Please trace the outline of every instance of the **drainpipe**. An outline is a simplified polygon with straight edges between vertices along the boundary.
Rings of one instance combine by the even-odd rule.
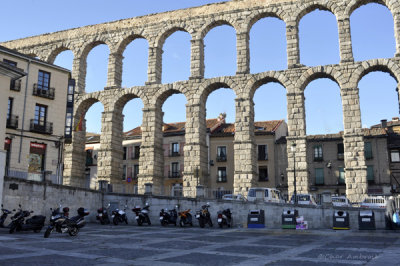
[[[25,115],[26,107],[27,95],[29,79],[29,73],[31,61],[32,60],[28,60],[28,62],[26,74],[26,80],[24,97],[24,101],[22,117],[22,122],[20,140],[19,150],[18,159],[18,163],[22,163],[21,162],[22,144],[24,132]]]

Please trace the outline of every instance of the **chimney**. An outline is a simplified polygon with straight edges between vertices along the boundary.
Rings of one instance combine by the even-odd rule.
[[[381,122],[381,128],[386,128],[387,126],[387,120],[386,119],[382,119]]]

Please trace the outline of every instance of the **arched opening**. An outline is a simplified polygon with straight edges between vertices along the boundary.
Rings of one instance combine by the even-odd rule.
[[[163,176],[164,177],[163,184],[162,194],[169,196],[179,197],[183,196],[183,182],[184,160],[184,148],[186,140],[185,132],[186,124],[186,103],[187,103],[185,95],[177,91],[169,91],[163,99],[165,101],[162,103],[163,119],[162,135],[163,139],[162,143],[164,152],[163,157],[164,161]]]
[[[120,191],[124,193],[131,193],[138,194],[138,177],[140,169],[139,166],[140,150],[142,139],[142,130],[141,130],[143,114],[142,110],[143,108],[143,101],[139,98],[131,98],[135,95],[127,95],[121,102],[121,107],[123,107],[123,126],[122,147],[123,151],[121,180],[120,185]]]
[[[353,53],[355,61],[360,61],[378,58],[389,58],[393,57],[396,51],[396,44],[394,36],[394,22],[393,17],[389,9],[384,5],[373,3],[365,5],[358,8],[351,14],[350,19],[351,32]]]
[[[109,50],[107,45],[103,44],[100,44],[92,48],[87,57],[87,64],[86,83],[86,87],[85,92],[89,93],[90,92],[98,91],[103,90],[107,83],[108,67],[108,62]]]
[[[204,50],[205,72],[205,77],[208,78],[214,77],[235,75],[236,71],[237,62],[236,61],[236,34],[235,29],[231,26],[226,25],[222,25],[214,28],[208,32],[204,39],[205,48]]]
[[[191,44],[190,42],[191,38],[190,34],[184,31],[176,31],[167,38],[164,43],[163,48],[162,71],[162,83],[170,83],[181,80],[188,80],[190,73],[190,64]]]
[[[147,40],[143,38],[136,38],[127,45],[123,53],[123,64],[122,83],[122,87],[143,86],[147,80],[148,52],[149,46]]]
[[[57,55],[55,59],[54,64],[70,70],[72,70],[72,68],[74,56],[73,52],[70,50],[65,50]]]
[[[375,71],[364,75],[358,84],[359,90],[360,103],[361,119],[363,128],[369,128],[374,125],[379,124],[383,120],[391,121],[395,117],[399,117],[399,104],[397,88],[397,81],[388,73]]]
[[[282,141],[287,135],[287,108],[286,89],[281,84],[274,80],[268,81],[262,82],[260,87],[255,91],[253,99],[254,105],[254,141],[257,146],[256,150],[257,156],[257,167],[258,178],[256,181],[256,186],[261,187],[265,187],[278,188],[283,194],[287,193],[286,185],[287,181],[286,171],[287,167],[286,152],[285,146]],[[276,161],[272,158],[282,158]]]
[[[314,77],[313,81],[309,83],[305,89],[305,106],[306,128],[307,137],[306,140],[306,158],[308,170],[308,176],[311,189],[321,187],[314,195],[318,202],[321,199],[323,191],[328,191],[334,194],[342,194],[346,191],[344,175],[345,164],[344,159],[343,127],[343,112],[342,103],[339,86],[333,78],[325,75],[326,76]]]
[[[259,19],[251,28],[250,35],[250,69],[251,73],[258,73],[270,70],[282,70],[287,68],[286,33],[286,23],[279,18],[271,17]]]
[[[205,179],[204,184],[208,189],[206,192],[208,197],[215,198],[220,198],[225,194],[232,194],[234,187],[234,151],[235,129],[235,100],[236,96],[234,91],[225,84],[215,84],[215,87],[210,87],[206,100],[206,116],[205,127],[203,130],[208,133],[204,135],[206,139],[205,142],[208,146],[209,178]]]
[[[315,10],[302,17],[299,24],[299,36],[300,58],[300,62],[305,65],[310,66],[337,64],[340,62],[339,42],[336,16],[329,11],[321,10]]]

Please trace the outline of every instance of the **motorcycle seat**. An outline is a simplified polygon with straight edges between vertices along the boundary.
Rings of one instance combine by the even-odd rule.
[[[77,222],[81,217],[78,215],[79,216],[75,216],[71,218],[68,219],[73,222]]]

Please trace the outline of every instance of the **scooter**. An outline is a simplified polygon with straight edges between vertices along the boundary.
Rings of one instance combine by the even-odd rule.
[[[218,219],[217,217],[218,224],[221,229],[225,224],[227,227],[231,227],[232,223],[232,214],[230,210],[231,209],[226,209],[222,211],[219,211],[218,214]]]
[[[1,208],[2,214],[0,217],[0,227],[3,228],[7,226],[4,226],[4,224],[9,214],[13,213],[12,212],[8,210],[3,208],[3,204],[1,204]],[[9,227],[8,225],[7,227]]]
[[[85,223],[84,216],[90,215],[88,211],[82,207],[77,210],[78,215],[71,218],[66,217],[60,210],[60,207],[54,210],[51,207],[52,213],[50,220],[50,224],[46,230],[43,238],[48,238],[54,229],[59,233],[67,233],[71,236],[76,236],[81,228],[85,226],[86,222]]]
[[[140,206],[137,206],[131,210],[134,212],[135,212],[136,216],[135,218],[137,222],[137,223],[140,227],[143,223],[148,223],[146,224],[151,225],[151,222],[148,214],[149,212],[149,207],[150,207],[147,202],[144,208],[143,206],[143,209],[140,208]]]
[[[208,202],[206,205],[203,205],[201,210],[197,211],[196,212],[196,218],[197,218],[199,222],[199,226],[202,228],[206,227],[205,226],[205,224],[209,224],[210,227],[214,226],[213,225],[211,218],[211,216],[208,209],[210,206]]]
[[[178,214],[180,218],[179,225],[182,227],[187,224],[190,224],[188,225],[193,226],[192,219],[192,215],[190,213],[190,209],[183,211],[178,213]]]
[[[19,232],[20,231],[28,231],[32,230],[36,233],[39,233],[43,227],[46,217],[42,215],[36,215],[30,218],[25,221],[26,218],[30,216],[30,214],[34,212],[32,211],[27,211],[22,210],[21,205],[19,205],[20,209],[15,213],[13,217],[11,217],[12,220],[9,226],[10,228],[9,233],[11,234],[15,232],[15,231]]]
[[[126,204],[124,210],[119,210],[118,208],[113,211],[112,212],[112,216],[113,223],[114,225],[118,225],[118,223],[126,222],[124,223],[128,224],[128,222],[126,214],[126,206],[127,208]]]
[[[168,209],[161,209],[160,214],[160,222],[162,226],[165,226],[169,224],[174,224],[176,227],[177,219],[177,211],[174,209],[168,211]]]
[[[104,207],[100,208],[97,210],[97,214],[96,219],[99,220],[102,225],[106,224],[110,224],[109,216],[108,215],[108,211],[107,211],[110,206],[110,204],[108,204],[108,205],[105,209]]]

